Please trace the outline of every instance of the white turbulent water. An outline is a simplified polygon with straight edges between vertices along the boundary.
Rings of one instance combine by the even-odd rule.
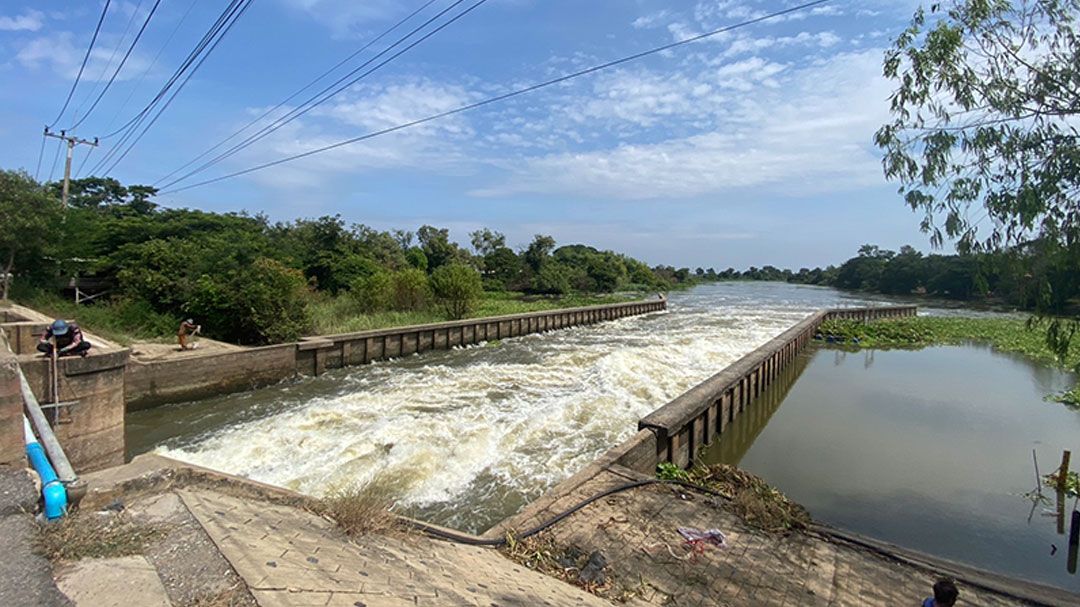
[[[267,412],[157,448],[158,453],[317,496],[380,476],[394,480],[402,494],[401,506],[426,518],[472,531],[482,530],[513,512],[636,431],[637,420],[821,307],[860,305],[866,303],[827,289],[764,283],[721,283],[670,296],[670,311],[461,349],[337,371],[317,389],[274,388],[260,397],[277,401]]]

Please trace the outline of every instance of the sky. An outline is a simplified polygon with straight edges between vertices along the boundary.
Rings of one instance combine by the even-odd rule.
[[[884,178],[872,134],[889,119],[888,98],[894,86],[882,77],[882,55],[919,5],[913,0],[834,0],[826,4],[709,38],[515,98],[256,172],[157,197],[164,206],[267,214],[274,221],[339,214],[347,221],[384,229],[439,225],[464,245],[469,232],[483,226],[504,232],[512,246],[524,246],[536,234],[552,234],[560,244],[582,243],[627,253],[653,264],[717,268],[773,265],[795,269],[842,262],[868,241],[895,250],[905,243],[929,252],[929,238],[918,230],[919,220]],[[173,187],[181,187],[427,116],[795,5],[793,0],[489,0],[324,103],[221,162]],[[260,116],[425,4],[425,0],[256,0],[144,136],[108,174],[126,184],[168,184],[163,178]],[[43,180],[63,176],[58,141],[49,139],[42,154],[42,129],[56,118],[73,83],[105,1],[0,0],[0,168],[23,168]],[[106,137],[139,113],[184,59],[228,3],[224,0],[161,0],[134,49],[97,105],[91,109],[156,0],[112,1],[79,85],[55,130],[71,127],[80,138],[102,137],[100,148],[76,147],[74,175],[86,177],[122,136]],[[298,106],[301,101],[360,65],[455,0],[435,0],[417,16],[260,121],[230,145]],[[450,11],[443,20],[474,4],[466,0]],[[414,36],[372,64],[404,48]]]

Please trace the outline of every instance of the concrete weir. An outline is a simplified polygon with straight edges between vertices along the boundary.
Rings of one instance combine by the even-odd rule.
[[[125,400],[129,410],[145,409],[164,404],[247,390],[270,384],[298,375],[318,376],[330,369],[357,365],[435,350],[446,350],[455,347],[596,323],[666,310],[667,300],[663,298],[631,302],[500,316],[325,336],[306,337],[294,343],[230,351],[210,355],[155,361],[129,360],[125,370]]]
[[[308,337],[292,343],[147,362],[131,356],[130,350],[84,332],[94,347],[86,357],[60,358],[57,371],[60,401],[77,404],[48,411],[59,440],[77,471],[84,472],[122,464],[125,451],[124,416],[126,411],[252,389],[299,375],[321,375],[325,370],[431,351],[594,323],[665,310],[667,299],[655,299],[450,322],[328,336]],[[0,346],[0,464],[21,464],[25,458],[23,452],[22,400],[18,372],[20,366],[34,393],[43,404],[53,402],[51,363],[35,351],[37,341],[52,319],[27,308],[13,305],[0,310],[0,329],[11,348]]]

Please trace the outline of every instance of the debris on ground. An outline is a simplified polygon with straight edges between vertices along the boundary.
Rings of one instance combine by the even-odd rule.
[[[720,530],[716,529],[700,530],[700,529],[685,527],[680,527],[676,530],[684,539],[687,545],[691,547],[695,552],[702,553],[709,546],[714,546],[718,548],[727,548],[726,538]]]
[[[725,506],[751,525],[772,532],[782,532],[804,529],[811,523],[811,518],[805,508],[791,500],[781,492],[756,475],[733,466],[724,464],[708,465],[698,464],[686,472],[686,481],[704,486],[719,492],[730,500]]]

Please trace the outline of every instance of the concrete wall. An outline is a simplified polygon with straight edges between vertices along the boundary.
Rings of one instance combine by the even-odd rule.
[[[124,377],[130,351],[124,349],[99,351],[84,357],[59,358],[58,363],[59,397],[62,402],[76,402],[74,406],[58,411],[46,408],[45,414],[72,465],[79,473],[122,464],[125,451],[124,418]],[[20,355],[18,361],[35,395],[43,404],[51,402],[50,360],[40,356]]]
[[[128,410],[137,410],[171,402],[178,402],[251,389],[277,382],[294,375],[296,371],[296,344],[290,343],[207,355],[146,362],[133,358],[129,360],[124,375],[124,397]]]
[[[163,404],[246,390],[280,381],[296,375],[320,375],[326,370],[465,345],[617,319],[666,309],[666,298],[614,304],[538,312],[307,338],[296,343],[151,362],[129,361],[126,372],[125,398],[130,410],[149,408]]]
[[[22,413],[23,405],[16,358],[5,345],[2,331],[0,331],[0,465],[25,465]]]
[[[820,311],[810,316],[775,338],[741,358],[725,369],[639,420],[639,434],[623,445],[624,451],[616,463],[641,472],[651,473],[659,462],[671,462],[684,467],[689,465],[698,451],[709,444],[762,393],[811,341],[823,321],[835,318],[869,320],[915,316],[916,306],[902,306]],[[652,433],[652,439],[645,437],[642,432]]]

